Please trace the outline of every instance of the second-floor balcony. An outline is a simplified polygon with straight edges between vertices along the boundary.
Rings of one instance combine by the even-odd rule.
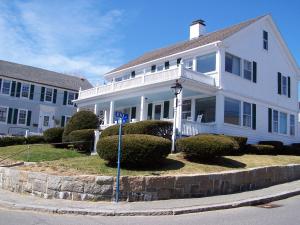
[[[193,71],[185,68],[181,65],[177,68],[169,69],[170,70],[165,70],[153,73],[145,74],[129,79],[117,82],[115,81],[111,83],[104,85],[99,86],[89,89],[83,91],[79,91],[79,95],[78,100],[87,99],[93,97],[105,95],[110,93],[137,88],[144,87],[156,84],[165,83],[163,82],[173,81],[177,79],[186,79],[201,83],[210,86],[215,87],[216,85],[215,79],[217,72],[211,73],[209,75]]]

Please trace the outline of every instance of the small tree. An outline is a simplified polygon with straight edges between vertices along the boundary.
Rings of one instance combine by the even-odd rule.
[[[99,125],[99,121],[97,117],[93,112],[89,111],[80,111],[76,113],[71,117],[64,130],[63,136],[63,140],[64,142],[68,141],[68,136],[72,131],[86,129],[97,129]]]

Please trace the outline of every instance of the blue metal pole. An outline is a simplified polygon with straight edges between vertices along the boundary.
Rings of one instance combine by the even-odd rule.
[[[117,204],[119,200],[120,184],[120,164],[121,156],[122,140],[122,120],[120,119],[119,133],[118,148],[118,153],[117,170],[117,182],[116,186],[117,184],[116,191],[116,198],[115,200]]]

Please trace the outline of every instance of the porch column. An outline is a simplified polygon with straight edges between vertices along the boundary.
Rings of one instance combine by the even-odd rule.
[[[140,112],[140,121],[146,120],[145,119],[145,109],[146,105],[145,96],[141,96]]]
[[[109,124],[113,124],[114,122],[114,101],[110,101],[110,107],[109,120]]]
[[[98,104],[95,104],[94,107],[94,114],[97,115],[98,115]]]
[[[79,112],[80,111],[80,107],[77,106],[77,107],[76,111]]]
[[[216,123],[217,131],[220,131],[221,127],[222,128],[224,121],[224,95],[223,97],[222,93],[218,92],[216,95],[215,118]]]
[[[104,125],[107,125],[107,110],[105,108],[104,113],[104,122],[103,120]]]
[[[183,89],[179,95],[178,93],[178,104],[176,116],[176,126],[178,133],[179,138],[181,136],[182,120],[182,93]]]
[[[191,100],[191,115],[192,121],[195,121],[195,109],[196,101],[193,97]]]

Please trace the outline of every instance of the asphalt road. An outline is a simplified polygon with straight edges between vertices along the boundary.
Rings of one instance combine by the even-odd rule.
[[[175,216],[138,217],[111,217],[89,216],[82,216],[60,215],[42,213],[38,213],[27,211],[19,211],[3,209],[0,209],[0,225],[48,225],[52,224],[59,225],[91,225],[112,224],[125,225],[129,224],[136,225],[156,225],[167,224],[176,225],[180,224],[189,225],[258,225],[300,225],[300,195],[289,199],[271,203],[280,207],[271,208],[251,207],[247,207],[232,209],[207,212]]]

